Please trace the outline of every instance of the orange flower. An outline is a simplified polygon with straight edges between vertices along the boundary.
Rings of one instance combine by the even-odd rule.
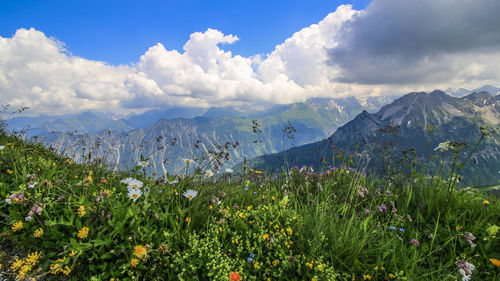
[[[489,259],[492,263],[494,265],[498,267],[500,266],[500,260],[495,259],[491,258],[493,259]]]
[[[238,272],[233,272],[230,274],[229,281],[240,281],[241,279],[241,278]]]
[[[132,259],[131,260],[131,264],[134,268],[135,267],[138,265],[139,261],[139,260],[134,258]]]

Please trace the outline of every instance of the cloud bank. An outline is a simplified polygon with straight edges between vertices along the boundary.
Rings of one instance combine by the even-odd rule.
[[[160,43],[150,47],[134,64],[115,66],[70,55],[65,49],[63,43],[35,29],[20,29],[10,38],[0,37],[0,99],[15,106],[29,106],[39,113],[63,113],[93,110],[121,112],[152,107],[237,105],[271,103],[288,103],[302,101],[310,97],[362,96],[402,93],[409,91],[457,86],[478,86],[488,83],[498,85],[500,74],[500,20],[494,13],[500,9],[500,2],[496,0],[470,0],[448,1],[408,0],[402,1],[374,0],[365,11],[355,11],[348,5],[340,6],[318,23],[298,31],[268,54],[243,57],[222,49],[221,45],[237,44],[238,37],[212,29],[191,34],[182,51],[168,50]]]

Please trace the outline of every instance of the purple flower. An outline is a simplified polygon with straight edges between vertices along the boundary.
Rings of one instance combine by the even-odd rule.
[[[238,205],[234,205],[234,209],[239,209],[239,206]]]
[[[411,242],[413,244],[417,244],[415,245],[420,246],[420,242],[416,239],[412,239]]]
[[[405,231],[404,228],[400,228],[400,230],[399,228],[400,232],[404,232]]]
[[[364,210],[365,214],[369,214],[372,212],[368,209],[366,209]]]
[[[395,230],[395,227],[394,226],[390,226],[391,231],[392,230]]]
[[[382,204],[379,208],[379,209],[381,212],[385,212],[387,210],[387,206],[386,208],[385,204]]]
[[[388,190],[387,189],[386,194],[391,194],[391,192],[392,191]]]

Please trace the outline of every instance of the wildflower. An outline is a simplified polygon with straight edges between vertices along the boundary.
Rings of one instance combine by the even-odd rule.
[[[500,260],[499,260],[492,258],[490,259],[489,259],[493,265],[496,265],[494,266],[499,267],[500,265]]]
[[[190,190],[188,190],[183,193],[183,197],[184,196],[190,200],[191,200],[197,196],[198,192],[194,190],[188,189]]]
[[[143,186],[143,182],[140,181],[136,179],[132,179],[128,184],[128,189],[133,188],[137,189],[142,187]]]
[[[81,205],[77,211],[79,217],[83,217],[85,214],[86,213],[84,205]]]
[[[375,266],[374,269],[376,272],[378,270],[378,266]]]
[[[369,209],[365,209],[364,212],[366,214],[370,214],[371,212]]]
[[[387,209],[386,205],[384,204],[383,204],[379,207],[379,211],[381,212],[385,212]]]
[[[32,219],[32,217],[31,216],[27,216],[26,218],[25,216],[25,221],[31,221]]]
[[[146,248],[140,245],[136,245],[138,246],[135,246],[134,251],[134,255],[141,259],[147,254],[147,252]]]
[[[39,228],[35,230],[33,236],[34,234],[34,237],[38,238],[42,236],[44,233],[44,232],[43,228]]]
[[[387,189],[386,194],[391,194],[391,192],[392,191],[388,190]]]
[[[213,208],[213,206],[211,204],[209,207],[209,210],[212,210]]]
[[[146,161],[139,161],[138,164],[138,166],[142,167],[146,167],[148,164],[148,162]]]
[[[13,224],[15,225],[12,226],[12,230],[15,232],[16,232],[22,229],[23,227],[23,222],[21,221],[19,221]]]
[[[453,147],[450,141],[445,141],[447,142],[443,142],[438,145],[434,150],[435,151],[439,151],[444,152],[449,150],[453,148]]]
[[[5,147],[6,146],[0,146],[0,150],[3,150]]]
[[[251,262],[253,260],[252,257],[248,257],[247,260],[249,262]]]
[[[411,244],[417,244],[415,245],[420,246],[420,242],[416,239],[412,239],[411,242]]]
[[[232,272],[231,274],[230,272],[229,281],[241,281],[241,278],[238,272]]]
[[[188,223],[192,220],[191,219],[190,217],[186,217],[185,221]]]
[[[490,236],[496,236],[497,233],[500,229],[500,227],[499,227],[495,225],[491,225],[487,228],[487,232],[488,232]]]
[[[388,278],[394,279],[397,277],[393,274],[391,272],[388,276],[390,277]]]
[[[252,207],[253,206],[247,206],[247,211],[251,211]]]
[[[39,183],[37,182],[31,182],[27,183],[27,188],[32,189]]]
[[[400,228],[400,230],[399,228],[400,232],[404,232],[405,231],[404,228]]]
[[[8,204],[12,203],[11,202],[11,200],[12,199],[9,198],[5,199],[5,202]]]
[[[371,280],[372,279],[371,275],[367,274],[368,275],[363,275],[363,280]]]
[[[135,267],[138,265],[139,261],[139,260],[134,258],[132,259],[131,260],[131,264],[134,268]]]
[[[139,190],[141,189],[135,188],[130,188],[129,190],[128,197],[134,201],[135,202],[140,196],[141,198],[142,192]]]
[[[182,160],[186,162],[186,164],[191,164],[189,163],[194,162],[194,160],[190,159],[184,159]]]
[[[124,184],[130,185],[128,184],[134,180],[135,179],[128,177],[130,178],[126,178],[120,181],[122,183],[126,183]]]
[[[72,250],[69,254],[70,258],[71,257],[75,256],[78,252],[79,251]]]
[[[289,227],[285,230],[287,231],[289,235],[292,235],[293,234],[293,230]]]
[[[77,236],[81,239],[85,239],[88,235],[89,229],[88,227],[84,227],[81,229],[80,230]]]
[[[394,226],[390,226],[391,231],[392,230],[395,230],[395,227]]]
[[[13,173],[13,171],[9,169],[7,169],[7,173],[10,175],[14,174]]]
[[[207,170],[207,172],[206,170],[204,174],[206,175],[204,176],[211,177],[213,176],[213,172],[211,170]]]
[[[483,204],[486,206],[487,206],[491,203],[490,202],[486,200],[482,202],[484,203]]]
[[[472,233],[468,232],[464,232],[464,238],[471,246],[473,248],[477,245],[472,242],[472,241],[476,240],[476,238]]]
[[[233,169],[229,168],[226,168],[225,171],[227,173],[233,173],[234,172]]]
[[[259,268],[259,262],[255,262],[254,265],[255,270],[256,269]]]
[[[238,205],[234,205],[233,208],[235,209],[239,209],[239,206]]]

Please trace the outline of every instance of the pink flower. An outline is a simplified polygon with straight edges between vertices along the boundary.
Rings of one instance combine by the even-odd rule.
[[[420,242],[416,239],[412,239],[411,242],[413,244],[417,244],[415,245],[420,246]]]

